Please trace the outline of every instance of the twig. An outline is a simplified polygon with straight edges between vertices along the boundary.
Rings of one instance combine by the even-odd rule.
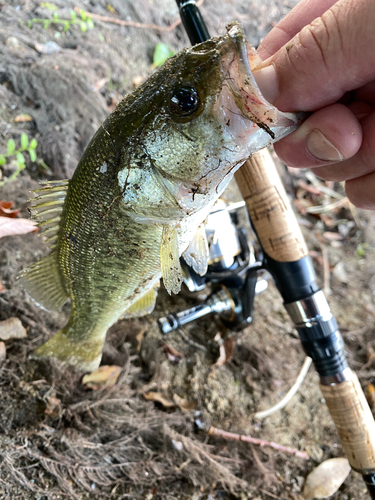
[[[129,26],[137,28],[148,29],[153,29],[162,32],[170,32],[174,30],[181,22],[180,18],[176,20],[169,26],[161,26],[154,24],[148,24],[131,21],[127,21],[97,14],[88,11],[84,11],[87,16],[100,21],[105,22],[116,24],[123,26]],[[75,6],[74,11],[79,13],[83,11],[82,10]],[[203,4],[204,0],[199,0],[196,5],[199,6]]]
[[[262,447],[267,446],[280,451],[294,455],[299,458],[307,460],[309,459],[308,453],[292,448],[288,447],[272,442],[235,433],[228,432],[217,428],[213,426],[211,426],[208,431],[208,435],[214,435],[225,439],[232,440],[242,441],[261,446]]]
[[[255,418],[261,419],[266,417],[282,409],[293,397],[299,389],[303,381],[307,374],[313,360],[309,357],[306,357],[304,361],[303,365],[297,378],[294,384],[287,393],[284,398],[281,399],[277,404],[270,408],[266,410],[255,413]]]
[[[305,172],[306,177],[313,185],[314,186],[323,193],[340,200],[343,199],[343,195],[329,188],[323,184],[319,180],[316,176],[316,175],[311,172],[307,171],[308,172]]]
[[[331,292],[330,283],[330,268],[327,248],[325,244],[323,242],[322,237],[318,234],[316,234],[319,245],[321,249],[323,262],[323,290],[325,295],[328,296],[333,292]]]
[[[306,209],[306,213],[315,214],[323,213],[328,212],[337,208],[339,208],[343,206],[348,205],[349,202],[347,197],[346,197],[327,205],[323,205],[308,207]]]

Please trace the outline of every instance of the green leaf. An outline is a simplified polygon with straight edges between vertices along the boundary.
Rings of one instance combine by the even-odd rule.
[[[6,159],[4,155],[0,155],[0,165],[2,165],[6,164]]]
[[[28,150],[30,157],[31,161],[34,162],[36,161],[37,157],[36,153],[34,149],[29,148]]]
[[[99,40],[103,43],[104,41],[105,43],[105,39],[101,32],[99,32],[98,35]]]
[[[70,12],[72,21],[75,21],[77,17],[77,15],[75,11],[71,10]]]
[[[44,29],[48,29],[50,23],[48,20],[44,22]]]
[[[82,8],[80,11],[80,15],[82,20],[85,21],[87,20],[87,16],[84,10]]]
[[[16,156],[17,160],[17,161],[19,165],[20,166],[25,164],[25,160],[24,155],[20,152],[18,152]]]
[[[80,25],[82,33],[83,32],[87,31],[87,26],[86,22],[82,21],[81,21]]]
[[[28,137],[26,133],[22,133],[21,136],[21,147],[22,149],[26,149],[28,147],[29,141]]]
[[[15,141],[13,139],[9,139],[7,145],[8,152],[9,154],[13,154],[15,150]]]
[[[87,25],[89,29],[93,29],[94,28],[94,24],[91,18],[88,18],[87,23]]]
[[[31,21],[30,19],[28,22],[28,28],[31,28],[33,23],[32,19]]]
[[[67,20],[64,24],[64,30],[65,32],[68,31],[70,26],[70,22],[68,21]]]
[[[160,66],[170,57],[174,55],[174,53],[166,44],[162,43],[158,43],[155,48],[153,56],[153,63],[154,67],[156,67]]]
[[[35,149],[37,146],[37,141],[34,137],[30,142],[29,148],[30,147],[31,149]]]
[[[57,6],[51,3],[47,2],[42,2],[41,5],[42,8],[46,8],[50,10],[56,10],[57,8]]]
[[[58,20],[59,18],[59,16],[57,12],[53,14],[55,15],[53,16],[54,20]]]

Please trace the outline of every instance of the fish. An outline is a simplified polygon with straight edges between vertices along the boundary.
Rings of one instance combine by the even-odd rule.
[[[35,356],[52,357],[84,371],[93,371],[99,366],[107,330],[120,318],[150,313],[154,308],[160,277],[169,293],[179,293],[183,277],[180,262],[181,255],[202,276],[207,270],[208,248],[203,224],[213,206],[235,173],[250,155],[293,131],[300,121],[298,115],[279,111],[264,99],[251,72],[261,61],[254,48],[250,47],[240,23],[235,22],[228,25],[226,34],[186,49],[169,59],[137,89],[123,99],[98,129],[85,151],[71,179],[46,182],[35,193],[30,210],[50,250],[50,254],[22,271],[19,280],[29,296],[41,307],[49,311],[58,310],[69,300],[71,304],[70,318],[65,326],[35,351]]]

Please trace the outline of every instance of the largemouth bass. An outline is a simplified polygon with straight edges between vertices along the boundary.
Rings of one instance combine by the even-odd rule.
[[[70,298],[71,314],[67,325],[36,351],[36,355],[55,357],[88,372],[98,367],[107,330],[124,313],[129,315],[152,312],[156,297],[155,288],[161,276],[168,291],[176,294],[181,287],[182,276],[179,260],[181,253],[200,275],[206,272],[208,251],[202,224],[216,200],[227,186],[234,173],[250,155],[294,130],[298,119],[295,115],[280,112],[263,98],[250,71],[260,62],[255,50],[250,47],[239,24],[231,23],[225,35],[184,50],[169,60],[143,84],[123,100],[97,131],[83,155],[71,180],[50,182],[37,191],[32,211],[39,221],[39,227],[51,248],[51,253],[23,271],[21,281],[28,294],[40,305],[48,310],[58,309]]]

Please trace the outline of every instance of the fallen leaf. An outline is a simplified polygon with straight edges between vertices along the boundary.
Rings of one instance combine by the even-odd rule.
[[[174,394],[173,397],[173,399],[176,405],[182,410],[187,412],[191,411],[195,409],[197,405],[197,402],[193,401],[194,402],[190,402],[183,398],[182,398],[176,394]]]
[[[44,412],[46,414],[52,417],[52,418],[56,418],[61,412],[61,400],[57,398],[52,396],[53,397],[48,397],[47,400],[46,408]]]
[[[234,336],[233,336],[226,338],[222,344],[220,346],[220,354],[218,359],[214,365],[215,366],[222,366],[226,364],[232,357],[235,349],[236,344],[236,340]]]
[[[160,403],[166,408],[170,408],[176,406],[175,402],[174,402],[169,399],[164,395],[161,393],[151,391],[147,393],[143,393],[143,396],[148,400],[155,401]]]
[[[93,86],[94,91],[98,91],[107,83],[108,79],[109,78],[105,77],[97,81]]]
[[[0,201],[0,216],[11,218],[14,218],[20,211],[20,209],[11,210],[14,205],[14,202],[2,201]]]
[[[293,202],[297,209],[301,214],[301,215],[305,215],[307,214],[306,210],[307,208],[315,206],[315,204],[311,202],[311,201],[304,198],[299,198],[301,199],[294,199]]]
[[[178,351],[168,344],[166,343],[165,342],[163,346],[163,350],[167,355],[168,359],[172,362],[177,363],[183,358],[183,354],[179,353]]]
[[[25,122],[29,122],[33,121],[33,118],[28,114],[20,114],[15,117],[14,122],[19,123]]]
[[[0,322],[0,339],[5,341],[11,339],[16,339],[23,338],[27,336],[26,330],[19,319],[15,317],[12,317],[8,319]]]
[[[18,218],[11,219],[7,217],[0,216],[0,238],[6,236],[12,235],[25,234],[31,232],[37,232],[38,228],[36,226],[36,222],[28,219]]]
[[[141,349],[142,343],[143,338],[146,331],[144,328],[141,328],[137,334],[136,333],[135,339],[136,343],[136,347],[135,348],[137,353],[139,353]]]
[[[96,370],[84,376],[82,380],[82,385],[90,389],[97,390],[103,387],[110,387],[115,385],[118,379],[120,373],[122,369],[122,367],[114,365],[103,365]]]
[[[6,347],[4,342],[0,342],[0,365],[5,361],[6,357]]]
[[[6,290],[0,281],[0,293],[6,291]]]
[[[308,475],[304,488],[303,493],[305,500],[310,500],[314,498],[326,498],[332,496],[339,488],[348,476],[351,469],[349,462],[346,458],[333,458],[323,462]]]
[[[332,232],[328,231],[323,233],[323,237],[330,241],[341,241],[344,239],[342,235],[341,234],[337,232]]]

